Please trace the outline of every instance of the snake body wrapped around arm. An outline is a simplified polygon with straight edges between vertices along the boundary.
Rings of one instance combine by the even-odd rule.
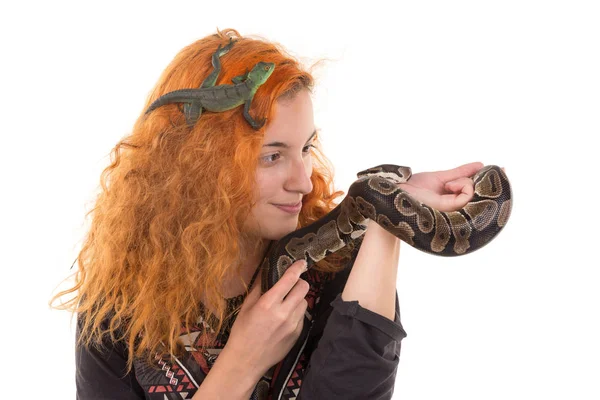
[[[468,254],[484,246],[497,236],[506,224],[511,213],[512,195],[509,180],[501,168],[494,165],[485,166],[473,176],[474,196],[461,210],[444,213],[416,200],[397,185],[410,180],[411,168],[388,164],[383,164],[357,173],[358,178],[350,187],[346,196],[340,204],[329,213],[311,224],[287,235],[278,241],[271,243],[261,264],[262,292],[269,290],[296,260],[305,259],[309,268],[328,255],[341,249],[366,232],[365,220],[372,220],[398,238],[421,251],[440,256],[456,256]]]

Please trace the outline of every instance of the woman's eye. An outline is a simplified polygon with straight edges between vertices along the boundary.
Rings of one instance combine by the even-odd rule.
[[[310,148],[315,148],[315,146],[311,144],[311,145],[304,146],[306,147],[303,149],[306,149],[305,152],[306,153],[310,152]]]
[[[273,159],[273,157],[278,157],[281,155],[278,153],[274,153],[276,154],[267,155],[269,156],[262,157],[262,160],[266,161],[267,163],[271,163],[275,161],[277,159]]]
[[[280,157],[280,153],[273,153],[275,154],[268,155],[261,158],[265,163],[269,164],[273,163]],[[311,144],[312,145],[308,145],[303,148],[303,153],[306,154],[310,153],[310,149],[315,147],[315,146]]]

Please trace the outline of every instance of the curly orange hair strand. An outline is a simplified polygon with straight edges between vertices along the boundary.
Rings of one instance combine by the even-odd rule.
[[[101,191],[91,212],[92,222],[79,254],[74,286],[55,295],[50,303],[67,294],[74,294],[70,300],[57,307],[78,313],[81,330],[78,345],[100,344],[106,335],[128,343],[128,368],[132,367],[133,358],[165,351],[177,355],[181,350],[177,340],[183,331],[196,324],[200,317],[207,321],[215,321],[215,332],[221,331],[226,312],[220,300],[224,298],[221,288],[223,279],[244,255],[241,244],[246,238],[241,228],[252,207],[254,176],[264,130],[254,131],[243,117],[240,107],[220,113],[204,113],[192,129],[188,128],[178,106],[171,104],[139,116],[130,135],[120,140],[111,152],[111,164],[101,173]],[[277,65],[270,78],[256,92],[250,112],[252,116],[271,118],[277,100],[291,98],[300,90],[312,90],[315,79],[279,46],[268,41],[242,37],[234,29],[226,29],[195,42],[181,50],[163,73],[147,101],[145,109],[160,96],[173,90],[197,87],[212,70],[211,58],[218,45],[226,45],[233,36],[237,42],[222,60],[223,68],[216,84],[231,83],[232,78],[244,73],[259,61],[273,62]],[[345,192],[333,191],[333,173],[316,137],[312,177],[313,191],[305,197],[298,228],[309,224],[331,211],[337,205],[333,201]],[[335,272],[341,268],[350,251],[337,253],[319,262],[315,267],[318,271]],[[216,319],[201,313],[199,305],[203,295],[216,309]]]

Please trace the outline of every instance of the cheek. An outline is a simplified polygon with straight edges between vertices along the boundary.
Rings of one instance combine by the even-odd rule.
[[[262,203],[267,202],[276,201],[283,184],[284,179],[281,175],[281,172],[275,167],[267,169],[256,175],[256,181],[257,187],[255,192],[257,197],[258,202]]]
[[[268,177],[264,176],[260,178],[262,179],[257,179],[257,186],[255,192],[255,198],[258,204],[263,204],[261,203],[269,202],[269,200],[273,199],[274,194],[276,194],[276,181],[274,177]]]

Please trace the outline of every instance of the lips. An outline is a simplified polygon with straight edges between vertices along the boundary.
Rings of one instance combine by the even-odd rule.
[[[294,208],[299,206],[301,205],[301,201],[300,201],[296,203],[290,203],[274,204],[278,206],[290,207]]]
[[[287,213],[292,214],[298,214],[302,208],[302,203],[301,201],[292,206],[288,205],[274,204],[277,208]]]

